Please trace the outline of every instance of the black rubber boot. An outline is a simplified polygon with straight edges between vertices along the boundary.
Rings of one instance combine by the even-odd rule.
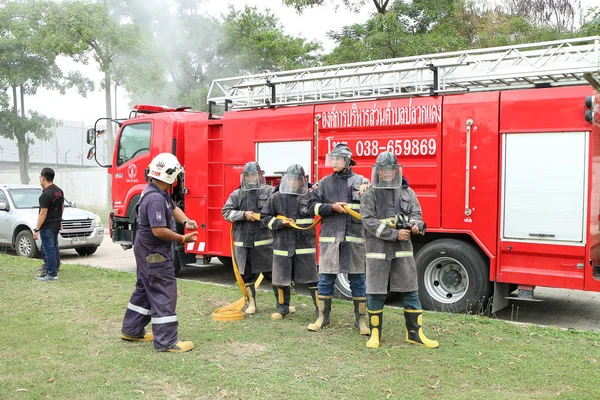
[[[311,297],[312,298],[315,309],[315,319],[318,319],[319,315],[318,298],[318,293],[317,286],[309,286],[309,289]]]
[[[271,315],[272,320],[280,320],[286,317],[290,312],[290,301],[291,293],[289,285],[288,287],[273,286],[274,294],[275,294],[277,311]]]
[[[308,330],[313,331],[318,331],[325,326],[329,325],[330,321],[330,316],[332,297],[334,296],[320,296],[319,294],[318,299],[319,313],[317,318],[315,322],[307,326]]]
[[[379,348],[380,344],[382,330],[383,320],[383,309],[379,310],[373,311],[370,310],[368,311],[370,328],[370,337],[366,344],[367,347],[372,348]]]
[[[428,339],[424,334],[422,330],[422,310],[409,310],[405,309],[404,314],[406,322],[406,342],[409,343],[422,345],[428,348],[438,348],[439,344],[437,341]]]
[[[362,335],[369,335],[371,330],[367,326],[365,322],[366,305],[367,297],[354,297],[353,300],[354,305],[355,321],[354,325],[357,331]]]

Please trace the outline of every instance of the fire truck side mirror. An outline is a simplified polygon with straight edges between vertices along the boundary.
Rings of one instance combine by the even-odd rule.
[[[587,96],[585,99],[585,120],[590,123],[593,123],[594,115],[593,116],[594,110],[594,96]]]
[[[88,160],[92,160],[94,158],[95,154],[95,146],[94,146],[90,148],[87,154],[87,158]]]
[[[91,128],[87,130],[87,134],[86,138],[87,144],[92,145],[96,144],[95,143],[95,140],[96,132],[94,128]]]

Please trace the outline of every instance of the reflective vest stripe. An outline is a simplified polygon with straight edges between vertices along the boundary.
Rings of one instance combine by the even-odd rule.
[[[234,242],[234,246],[238,247],[242,247],[244,246],[244,242]]]
[[[411,257],[413,256],[413,252],[411,251],[396,251],[395,253],[395,257]]]
[[[345,241],[350,242],[360,243],[364,243],[366,239],[358,237],[346,236],[345,239]]]
[[[275,248],[273,251],[274,255],[284,256],[288,256],[288,251],[279,250],[275,250]]]
[[[145,315],[151,315],[151,311],[142,307],[135,305],[129,302],[127,308],[140,314]]]
[[[312,224],[314,221],[314,219],[312,218],[308,219],[299,219],[294,222],[297,224]]]
[[[346,205],[349,208],[355,210],[360,210],[360,204],[354,203],[350,203]]]
[[[381,223],[378,227],[375,233],[375,236],[379,238],[380,238],[381,235],[386,226],[385,224]]]
[[[319,242],[326,242],[335,243],[335,237],[320,237],[319,240]]]
[[[296,249],[295,252],[297,254],[312,254],[316,253],[316,248],[306,248],[304,249]]]
[[[257,246],[255,247],[261,246],[268,245],[273,243],[273,239],[271,238],[272,239],[268,239],[254,242],[254,246]]]
[[[272,217],[268,224],[268,228],[272,230],[273,230],[273,225],[276,220],[276,218],[274,217]]]
[[[323,204],[321,203],[316,203],[315,205],[314,212],[315,216],[319,216],[319,207]]]
[[[177,315],[173,315],[171,316],[159,317],[155,318],[151,318],[151,322],[154,324],[163,324],[176,322],[179,320],[178,319]]]
[[[385,259],[386,256],[385,253],[366,253],[366,258],[377,259]]]

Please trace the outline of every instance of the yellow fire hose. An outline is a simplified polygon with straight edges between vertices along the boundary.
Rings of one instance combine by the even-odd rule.
[[[234,252],[234,243],[233,234],[234,224],[232,224],[230,231],[230,248],[232,256],[233,271],[238,285],[242,293],[242,298],[234,302],[215,310],[212,314],[212,320],[229,322],[232,321],[238,321],[244,319],[245,315],[242,310],[246,303],[247,294],[246,293],[246,287],[237,265]],[[303,230],[313,229],[321,222],[321,218],[317,219],[314,223],[307,227],[301,227],[295,224],[296,223],[284,216],[279,215],[275,218],[285,221],[289,221],[291,226],[296,229]],[[360,214],[345,205],[343,207],[346,212],[356,218],[361,219]],[[264,277],[262,272],[255,283],[255,288],[258,289]],[[257,213],[253,213],[253,217],[259,220],[261,215]]]

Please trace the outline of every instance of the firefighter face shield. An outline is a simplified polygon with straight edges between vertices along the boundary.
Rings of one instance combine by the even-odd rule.
[[[402,167],[398,165],[387,165],[383,166],[375,164],[373,167],[372,176],[373,188],[378,189],[400,189],[402,182]]]
[[[345,169],[356,164],[352,158],[352,153],[347,145],[341,143],[336,145],[326,157],[325,164],[328,167],[332,167],[337,172]]]
[[[243,172],[240,177],[240,186],[243,191],[247,191],[256,190],[266,187],[266,182],[263,171],[251,171],[249,172]]]
[[[281,179],[279,191],[284,194],[299,195],[305,195],[308,191],[308,184],[306,178],[303,176],[285,173]]]

